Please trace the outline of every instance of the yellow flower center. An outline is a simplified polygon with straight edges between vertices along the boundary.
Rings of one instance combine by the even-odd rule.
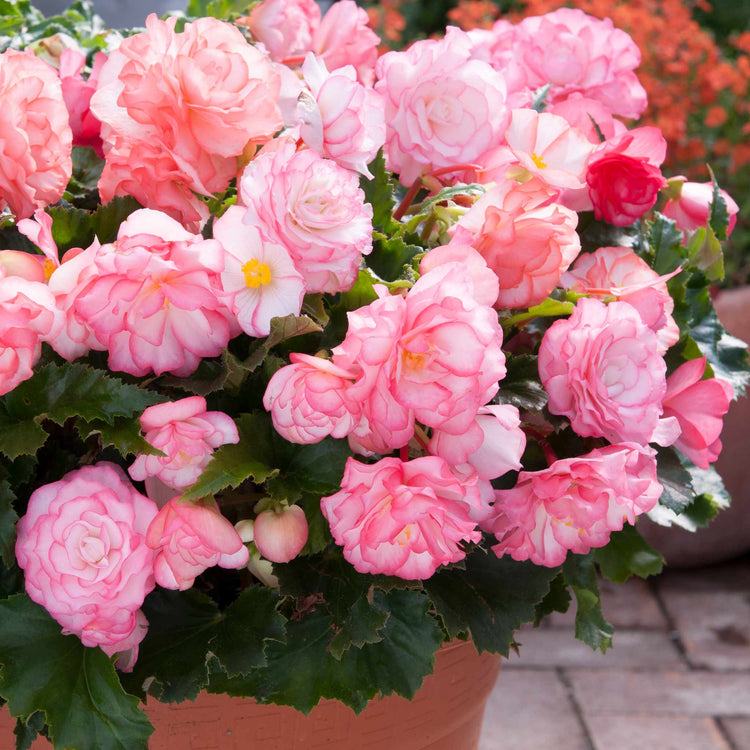
[[[532,153],[531,158],[534,163],[539,169],[543,169],[548,166],[546,162],[540,157],[536,153]]]
[[[260,262],[257,258],[252,258],[243,265],[241,269],[245,279],[246,286],[253,288],[257,288],[262,285],[268,285],[271,281],[271,271],[268,265]]]
[[[43,267],[45,276],[45,280],[48,281],[56,269],[56,267],[52,260],[48,258],[46,258],[43,263]]]

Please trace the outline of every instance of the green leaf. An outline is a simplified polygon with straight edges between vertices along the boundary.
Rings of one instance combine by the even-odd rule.
[[[14,732],[16,739],[15,750],[30,750],[32,744],[39,734],[46,726],[45,715],[43,711],[33,712],[26,722],[18,718]]]
[[[670,273],[682,265],[687,256],[687,251],[682,246],[683,233],[676,227],[676,223],[657,212],[655,220],[648,225],[647,240],[653,254],[652,267],[657,273],[661,275]]]
[[[81,364],[66,363],[62,365],[49,364],[41,368],[29,379],[23,382],[0,400],[0,452],[11,458],[36,452],[45,442],[46,434],[40,425],[46,418],[60,425],[72,417],[81,417],[85,420],[99,420],[112,425],[117,417],[130,417],[141,412],[147,407],[163,400],[158,394],[126,383],[117,378]]]
[[[389,237],[378,232],[373,232],[373,252],[368,256],[367,265],[380,277],[388,281],[395,281],[403,276],[405,265],[407,268],[416,255],[425,251],[420,245],[408,244],[401,236]]]
[[[687,244],[688,257],[690,265],[704,272],[708,281],[715,282],[723,280],[725,275],[723,253],[722,246],[712,228],[710,226],[697,228]]]
[[[289,443],[274,434],[275,460],[288,491],[316,495],[318,498],[339,492],[346,462],[352,453],[346,440],[327,437],[319,443],[301,445]]]
[[[18,520],[18,516],[13,507],[13,503],[15,496],[10,485],[5,479],[0,482],[0,557],[7,566],[13,565],[15,561],[15,541],[16,537],[15,526]]]
[[[571,597],[563,574],[560,572],[551,582],[549,592],[535,608],[534,626],[538,626],[545,617],[555,612],[559,612],[564,613],[568,611],[571,601]]]
[[[595,650],[599,649],[604,653],[612,644],[612,637],[614,630],[611,624],[604,619],[601,608],[598,580],[592,554],[578,555],[569,554],[563,566],[563,572],[567,583],[572,589],[577,601],[577,607],[575,627],[575,636]]]
[[[111,661],[99,648],[85,648],[76,636],[63,636],[60,627],[43,608],[30,600],[26,595],[20,594],[0,602],[0,620],[3,624],[0,634],[0,692],[7,700],[11,715],[27,720],[38,711],[44,711],[51,739],[56,747],[74,747],[80,750],[134,750],[146,748],[152,729],[136,698],[124,692]]]
[[[361,648],[365,643],[375,643],[382,640],[381,631],[387,622],[389,614],[372,604],[363,598],[356,601],[351,608],[348,616],[342,628],[332,639],[329,645],[330,651],[335,658],[340,659],[345,651],[351,647]]]
[[[534,111],[541,112],[546,109],[546,100],[552,85],[548,83],[534,91],[531,107]]]
[[[398,226],[398,222],[393,219],[393,212],[395,204],[394,197],[394,185],[392,176],[386,169],[382,149],[368,167],[374,178],[370,179],[360,177],[360,186],[365,194],[365,201],[373,207],[373,227],[387,234],[393,233]]]
[[[369,269],[360,269],[357,280],[352,288],[348,291],[341,294],[341,305],[348,311],[352,311],[364,306],[368,305],[378,298],[374,288],[374,283],[379,282]]]
[[[244,15],[251,3],[251,0],[190,0],[186,12],[190,16],[197,18],[211,16],[223,20],[229,20],[232,15]]]
[[[663,557],[645,541],[634,526],[626,524],[621,531],[616,531],[611,534],[609,543],[604,547],[594,550],[594,558],[604,576],[613,582],[620,583],[624,582],[634,575],[644,578],[659,574],[662,570],[664,562]]]
[[[227,487],[235,488],[249,478],[258,484],[277,474],[278,470],[269,465],[271,458],[269,451],[271,429],[268,416],[263,413],[241,414],[236,420],[239,436],[239,443],[222,446],[214,452],[213,457],[200,477],[182,496],[188,501],[216,494]]]
[[[501,387],[496,399],[501,403],[509,403],[521,410],[539,411],[547,404],[548,395],[541,383],[538,371],[538,357],[534,355],[525,355],[524,354],[506,358],[507,375],[501,382]]]
[[[659,448],[657,455],[657,479],[664,489],[658,503],[679,515],[684,510],[694,501],[695,495],[691,480],[691,476],[683,466],[674,449],[670,448]]]
[[[478,651],[490,651],[508,655],[514,632],[524,622],[534,620],[536,607],[549,592],[551,582],[559,571],[525,562],[518,562],[506,557],[497,558],[494,554],[477,550],[465,559],[465,569],[447,568],[439,571],[423,583],[450,638],[469,631]]]
[[[95,434],[100,435],[103,447],[112,446],[123,456],[142,454],[164,455],[148,443],[141,434],[140,421],[136,419],[122,418],[115,418],[112,425],[99,419],[88,422],[79,419],[76,424],[79,434],[85,439]]]
[[[292,314],[282,317],[271,318],[270,333],[268,337],[260,341],[257,347],[243,364],[251,373],[259,366],[272,348],[278,344],[295,337],[312,333],[318,333],[322,331],[321,326],[310,318],[304,315],[296,316]]]
[[[408,222],[406,224],[406,232],[415,232],[419,224],[431,215],[438,204],[452,200],[457,197],[461,196],[478,197],[485,193],[485,188],[483,185],[476,183],[467,184],[463,183],[456,183],[456,184],[443,188],[436,194],[426,199],[420,204],[411,208]]]
[[[720,240],[726,240],[728,227],[730,218],[729,216],[727,204],[722,194],[717,180],[714,173],[709,167],[711,175],[713,188],[713,193],[708,222],[710,227]]]

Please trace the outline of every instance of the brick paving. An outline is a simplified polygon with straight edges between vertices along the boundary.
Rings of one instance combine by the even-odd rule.
[[[604,656],[573,640],[572,613],[550,617],[541,628],[523,628],[517,637],[521,652],[505,661],[488,705],[479,750],[711,750],[750,750],[750,555],[730,563],[689,571],[669,570],[653,580],[632,580],[622,585],[602,584],[603,611],[616,628],[613,648]]]

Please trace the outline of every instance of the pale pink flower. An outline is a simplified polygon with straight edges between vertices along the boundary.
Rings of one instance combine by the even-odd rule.
[[[428,251],[421,259],[419,269],[421,276],[443,264],[457,262],[465,266],[471,275],[474,298],[479,304],[492,306],[497,299],[499,291],[499,284],[497,276],[488,266],[484,258],[473,247],[456,242],[436,247]]]
[[[314,31],[312,51],[325,62],[329,71],[351,65],[356,69],[358,81],[367,86],[372,86],[380,39],[370,27],[367,12],[352,0],[339,0],[329,7],[320,24]]]
[[[539,178],[549,186],[562,189],[575,189],[583,187],[588,159],[593,149],[592,145],[583,133],[573,127],[562,117],[545,112],[539,113],[531,108],[512,110],[511,122],[505,134],[506,144],[512,155],[513,161],[529,173]]]
[[[679,229],[688,232],[707,225],[713,200],[713,186],[712,182],[700,183],[683,181],[679,188],[679,197],[668,200],[662,211],[664,215],[675,221]],[[721,194],[726,204],[729,220],[726,235],[730,235],[736,223],[739,209],[738,205],[726,191],[720,190]],[[678,179],[674,178],[670,181],[670,185]]]
[[[224,268],[220,276],[222,289],[229,295],[231,308],[244,332],[251,336],[267,336],[270,332],[271,318],[300,314],[305,288],[305,282],[286,249],[276,242],[264,239],[258,228],[243,224],[244,209],[232,205],[214,224],[213,233],[224,249]]]
[[[520,416],[517,408],[509,404],[497,405],[490,404],[480,408],[475,418],[475,422],[465,433],[451,434],[435,429],[429,445],[430,452],[443,458],[452,465],[470,464],[480,479],[490,480],[501,476],[509,471],[521,469],[521,458],[526,446],[526,436],[520,426]]]
[[[33,376],[33,368],[40,358],[42,342],[54,340],[62,326],[62,317],[55,305],[54,297],[45,284],[37,281],[29,281],[19,276],[6,276],[0,279],[0,395],[11,392],[19,383]]]
[[[276,371],[269,382],[264,395],[264,407],[271,412],[275,430],[287,440],[294,443],[316,443],[329,435],[340,438],[352,432],[358,423],[361,415],[361,404],[349,396],[348,387],[354,380],[356,374],[337,366],[329,360],[295,352],[290,355],[291,364]]]
[[[225,189],[237,172],[238,159],[248,146],[268,141],[283,123],[277,104],[281,81],[266,54],[249,44],[235,26],[208,17],[186,24],[182,32],[174,32],[176,18],[160,22],[153,13],[146,21],[146,31],[126,38],[111,55],[101,71],[99,85],[91,101],[91,111],[103,122],[102,133],[108,165],[99,184],[105,202],[115,195],[130,193],[147,207],[164,209],[182,220],[190,191],[209,196]],[[132,175],[126,174],[130,162]],[[201,213],[194,205],[192,213]]]
[[[556,286],[562,274],[580,252],[580,240],[576,232],[577,216],[573,211],[553,202],[556,192],[534,177],[522,185],[508,179],[489,189],[459,221],[450,244],[469,244],[481,254],[499,279],[500,290],[496,303],[497,307],[528,307],[544,300]]]
[[[479,409],[497,393],[499,380],[506,376],[505,357],[501,349],[502,331],[495,311],[489,306],[475,302],[470,272],[458,263],[447,263],[421,277],[406,296],[406,311],[402,331],[393,354],[397,362],[391,391],[395,399],[403,406],[413,410],[416,419],[425,425],[459,435],[471,425]]]
[[[614,114],[629,118],[638,118],[647,105],[647,97],[633,70],[641,63],[641,54],[633,39],[625,32],[615,27],[610,19],[597,19],[577,9],[562,8],[542,16],[527,17],[518,24],[515,53],[526,69],[529,86],[534,89],[551,83],[548,101],[554,103],[575,93],[600,101]]]
[[[661,277],[629,247],[602,247],[593,252],[580,255],[573,268],[561,276],[561,287],[606,301],[619,300],[627,302],[637,309],[644,323],[656,333],[662,354],[679,340],[679,329],[673,317],[674,301],[668,290],[666,282],[669,277]]]
[[[590,142],[597,145],[603,141],[599,134],[606,140],[611,139],[624,133],[627,129],[623,123],[613,117],[611,112],[602,102],[586,97],[579,93],[574,93],[569,96],[548,106],[545,111],[549,113],[563,117],[569,124],[587,137]]]
[[[68,111],[74,146],[91,146],[100,158],[104,157],[100,134],[101,124],[90,110],[90,100],[96,89],[101,69],[108,57],[99,51],[95,56],[93,67],[87,79],[83,78],[82,73],[85,63],[85,56],[79,50],[68,48],[61,52],[59,60],[59,74],[64,100]]]
[[[677,418],[682,432],[673,445],[700,468],[707,469],[718,457],[723,447],[719,438],[723,426],[722,418],[727,412],[733,396],[733,390],[730,384],[719,378],[702,379],[706,366],[706,357],[700,357],[684,363],[667,378],[667,389],[663,400],[664,416]]]
[[[176,496],[163,507],[149,525],[146,534],[146,543],[155,552],[154,573],[156,583],[164,588],[184,590],[191,588],[196,577],[210,567],[217,566],[230,569],[239,568],[247,564],[249,557],[248,551],[234,527],[221,513],[216,505],[194,505],[180,502]]]
[[[61,199],[72,173],[72,133],[60,83],[56,71],[29,51],[21,52],[9,49],[0,55],[0,161],[0,210],[8,206],[18,220],[30,216],[36,210]]]
[[[604,220],[616,226],[629,226],[655,205],[659,192],[667,183],[661,172],[660,167],[666,155],[666,141],[657,127],[642,127],[627,132],[603,143],[595,150],[589,161],[586,179],[596,218]]]
[[[302,68],[305,81],[309,87],[309,92],[303,90],[299,97],[298,112],[301,120],[300,136],[307,146],[343,167],[358,172],[372,180],[368,167],[384,143],[386,129],[382,97],[375,91],[360,84],[356,79],[356,72],[352,66],[341,67],[329,73],[322,60],[309,53]]]
[[[99,343],[98,348],[109,350],[109,368],[141,376],[153,371],[158,374],[168,372],[185,377],[195,370],[203,357],[218,356],[239,328],[231,312],[218,297],[218,273],[223,269],[223,251],[218,241],[192,234],[165,214],[147,209],[142,209],[133,213],[121,224],[116,242],[100,247],[94,259],[97,275],[82,291],[75,304],[75,311],[93,331]]]
[[[308,149],[297,152],[293,141],[285,139],[269,152],[260,154],[245,169],[239,182],[239,191],[245,212],[244,223],[258,228],[264,237],[285,247],[305,281],[307,292],[335,292],[347,290],[355,283],[362,254],[370,254],[372,247],[372,206],[366,203],[356,174]]]
[[[46,282],[45,270],[42,257],[24,251],[10,250],[0,250],[0,277],[11,276],[16,276],[29,281],[44,283]]]
[[[182,489],[191,485],[197,480],[211,459],[214,450],[221,445],[240,442],[235,422],[227,414],[217,411],[207,411],[206,399],[199,396],[192,396],[177,401],[158,404],[147,408],[139,418],[146,442],[166,455],[139,454],[128,470],[131,477],[136,480],[142,480],[154,475],[171,488]]]
[[[564,562],[568,552],[582,554],[607,544],[612,531],[621,530],[626,522],[634,525],[636,517],[651,510],[656,504],[663,488],[657,481],[654,451],[634,444],[625,443],[602,448],[574,458],[557,460],[547,469],[535,472],[521,472],[514,489],[497,491],[495,509],[497,514],[493,531],[499,543],[492,548],[499,557],[507,553],[515,560],[528,560],[538,565],[556,567]]]
[[[402,184],[409,186],[423,173],[456,167],[460,170],[498,143],[508,126],[509,112],[506,106],[506,86],[503,77],[484,62],[471,58],[473,43],[466,33],[451,26],[444,39],[418,41],[404,52],[390,52],[379,58],[376,67],[377,81],[375,88],[384,96],[387,131],[384,151],[388,168],[398,174]]]
[[[566,416],[575,432],[584,437],[603,437],[613,443],[626,441],[645,444],[651,441],[657,428],[662,411],[662,401],[666,391],[666,367],[656,334],[643,322],[637,310],[626,302],[616,301],[607,305],[595,299],[580,298],[570,318],[556,321],[544,335],[539,351],[538,365],[541,380],[549,396],[548,407],[551,413]]]
[[[298,505],[291,505],[275,510],[267,510],[259,513],[255,520],[253,528],[253,540],[260,554],[266,559],[276,563],[285,563],[295,558],[306,544],[308,537],[308,523],[303,509]]]
[[[237,23],[248,28],[254,39],[262,43],[272,59],[277,62],[301,62],[301,58],[312,49],[313,34],[320,24],[321,15],[319,7],[315,0],[264,0],[252,6],[249,16],[238,19]]]
[[[351,458],[347,460],[341,490],[332,496],[321,498],[321,510],[329,522],[334,539],[343,549],[344,557],[361,573],[393,575],[406,579],[427,579],[439,566],[462,560],[465,554],[460,547],[462,542],[477,542],[482,536],[469,516],[465,489],[442,459],[431,455],[406,462],[393,458],[385,458],[372,465],[364,465]]]
[[[154,587],[154,553],[145,543],[146,530],[158,511],[153,502],[136,491],[118,466],[104,461],[69,472],[61,480],[39,487],[30,497],[26,514],[17,524],[16,558],[25,574],[26,590],[31,599],[44,607],[63,628],[63,632],[77,635],[86,647],[100,646],[109,655],[134,648],[145,633],[146,620],[139,611],[145,597]]]

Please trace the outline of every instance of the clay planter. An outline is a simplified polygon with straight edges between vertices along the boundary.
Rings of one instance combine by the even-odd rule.
[[[645,519],[639,520],[638,527],[645,538],[662,553],[669,565],[679,567],[699,566],[728,560],[750,551],[750,474],[747,463],[750,452],[750,396],[733,401],[725,418],[721,438],[723,449],[716,466],[732,499],[731,507],[719,513],[709,526],[694,533],[675,527],[660,527]],[[746,342],[750,341],[750,286],[720,292],[714,302],[719,318],[730,334]]]
[[[149,746],[155,750],[245,750],[257,747],[266,750],[323,750],[477,750],[485,706],[497,678],[501,657],[487,653],[479,655],[471,642],[454,641],[437,652],[435,672],[427,678],[412,702],[393,695],[374,701],[359,715],[336,701],[323,701],[307,716],[288,707],[256,704],[253,700],[201,693],[195,703],[163,704],[149,699],[145,710],[155,728]],[[4,708],[0,716],[0,747],[11,747],[15,722]],[[46,740],[36,739],[31,750],[48,750],[51,746]]]

